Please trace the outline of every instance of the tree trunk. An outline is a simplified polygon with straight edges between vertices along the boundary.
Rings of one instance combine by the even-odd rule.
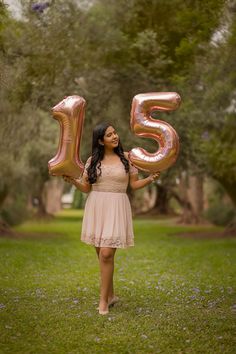
[[[132,207],[135,211],[135,214],[138,215],[143,215],[152,213],[152,211],[155,205],[157,196],[157,190],[155,186],[149,185],[143,191],[142,197],[140,199],[134,198]]]
[[[236,182],[227,179],[228,175],[226,178],[218,179],[218,180],[225,189],[227,193],[232,201],[234,206],[236,207]]]
[[[1,209],[8,195],[9,191],[9,189],[7,185],[6,186],[5,184],[0,192],[0,209]]]
[[[154,208],[156,204],[157,196],[157,189],[154,185],[150,184],[152,185],[148,185],[146,189],[144,190],[143,197],[143,202],[141,210],[141,212],[148,212]]]
[[[226,178],[218,179],[218,181],[222,184],[230,198],[235,208],[236,208],[236,185],[235,181],[230,181]],[[236,234],[236,218],[234,218],[230,223],[230,224],[226,226],[225,233],[226,234]]]
[[[188,195],[195,217],[197,220],[198,223],[202,218],[201,213],[202,215],[204,202],[203,199],[203,177],[202,175],[198,175],[196,176],[190,176],[189,179],[189,188]]]
[[[61,210],[62,206],[61,204],[61,200],[63,192],[64,185],[64,181],[60,178],[53,177],[53,178],[45,182],[42,193],[42,201],[44,209],[43,210],[48,214],[54,214]]]
[[[192,223],[197,224],[202,221],[203,201],[203,176],[199,175],[195,176],[190,176],[185,172],[183,172],[180,177],[179,194],[178,196],[176,193],[175,197],[183,208],[183,213],[180,222],[190,224]]]
[[[43,199],[42,193],[41,195],[40,193],[37,197],[38,201],[38,205],[37,216],[40,217],[46,217],[47,215],[46,209],[45,206]]]
[[[12,235],[13,233],[13,232],[9,225],[0,217],[0,236],[2,235],[6,236],[8,235]],[[2,210],[4,203],[8,195],[9,189],[5,184],[4,186],[0,192],[0,210]]]
[[[171,210],[169,203],[170,199],[172,195],[172,191],[168,185],[152,184],[153,185],[149,185],[145,191],[143,196],[142,207],[138,209],[139,214],[158,215],[158,214],[165,215],[173,214],[173,210]]]
[[[170,209],[169,205],[170,195],[168,188],[168,187],[156,184],[157,191],[157,195],[156,202],[154,208],[158,214],[167,215],[170,213]]]

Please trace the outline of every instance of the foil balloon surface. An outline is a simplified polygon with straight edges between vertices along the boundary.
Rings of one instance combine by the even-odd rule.
[[[180,96],[174,92],[155,92],[151,93],[138,94],[134,97],[132,103],[130,123],[131,129],[137,136],[141,137],[154,139],[159,144],[159,149],[154,153],[148,153],[145,149],[138,147],[132,149],[129,153],[129,158],[133,165],[139,169],[148,172],[153,173],[167,169],[174,164],[178,156],[179,150],[179,139],[177,133],[171,125],[164,121],[155,119],[151,117],[152,112],[161,111],[172,111],[177,109],[181,102]]]
[[[59,176],[66,175],[75,178],[79,178],[85,166],[80,159],[80,146],[83,128],[85,108],[86,101],[82,97],[74,95],[75,96],[69,96],[61,101],[55,106],[52,109],[53,118],[59,122],[60,126],[60,136],[57,154],[48,163],[48,167],[50,175]]]

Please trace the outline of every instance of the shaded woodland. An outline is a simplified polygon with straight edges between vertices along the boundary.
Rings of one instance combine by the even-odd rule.
[[[158,118],[169,122],[179,134],[181,147],[178,161],[174,166],[162,173],[159,181],[139,192],[129,194],[135,214],[164,215],[178,215],[182,223],[200,223],[207,221],[235,228],[236,184],[236,15],[236,1],[210,0],[206,2],[198,0],[181,1],[177,0],[133,0],[127,1],[101,0],[79,3],[71,0],[65,1],[60,0],[43,2],[24,1],[22,7],[22,19],[13,18],[4,2],[0,2],[0,58],[1,72],[0,113],[0,213],[2,226],[17,224],[35,214],[45,217],[61,209],[61,195],[70,188],[61,179],[49,177],[47,163],[55,154],[58,143],[59,127],[50,115],[50,108],[66,96],[74,94],[83,96],[87,102],[85,121],[81,150],[81,157],[84,162],[91,153],[92,127],[105,119],[116,127],[126,152],[135,146],[141,146],[153,153],[157,148],[153,141],[137,138],[130,132],[129,116],[132,99],[137,93],[159,91],[176,91],[182,96],[182,106],[175,112],[157,114]],[[74,207],[83,207],[85,198],[76,191]]]

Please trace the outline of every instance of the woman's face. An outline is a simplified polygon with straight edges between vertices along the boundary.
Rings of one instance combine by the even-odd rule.
[[[103,139],[103,141],[101,142],[104,146],[105,147],[109,149],[113,149],[118,146],[119,141],[119,137],[115,129],[111,126],[109,126],[106,130]]]

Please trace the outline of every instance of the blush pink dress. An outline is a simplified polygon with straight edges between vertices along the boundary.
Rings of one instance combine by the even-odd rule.
[[[109,165],[105,165],[101,161],[101,167],[102,175],[97,177],[97,181],[92,186],[87,198],[84,210],[81,235],[81,241],[94,246],[99,247],[126,248],[134,245],[134,240],[132,216],[131,206],[126,192],[129,181],[129,174],[138,174],[138,169],[129,162],[130,172],[126,173],[123,163],[120,161],[115,164]],[[90,164],[91,158],[90,156],[85,165],[84,174],[87,178],[87,172],[86,170]]]

